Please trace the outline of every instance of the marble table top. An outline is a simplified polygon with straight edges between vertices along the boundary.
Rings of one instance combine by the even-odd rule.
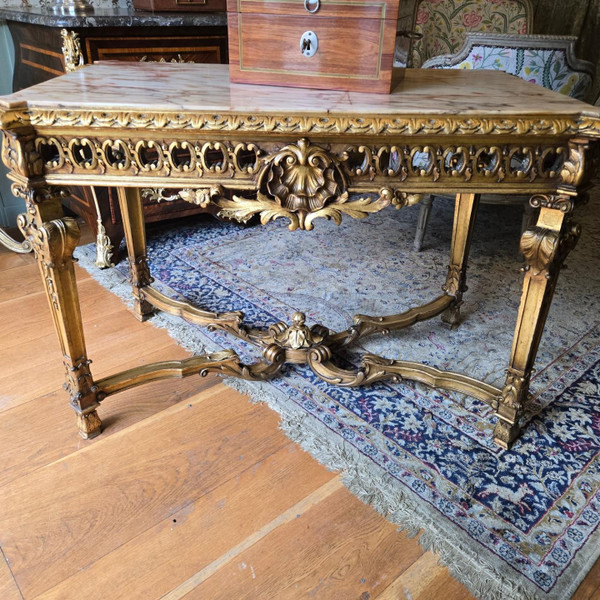
[[[497,121],[505,116],[550,119],[564,117],[576,120],[582,116],[600,119],[600,108],[570,98],[498,71],[436,70],[407,69],[404,76],[389,95],[237,84],[230,83],[227,65],[114,62],[100,62],[7,96],[0,97],[0,109],[19,108],[41,111],[105,111],[152,112],[255,115],[263,118],[274,115],[284,119],[286,115],[320,118],[331,116],[359,119],[366,117],[432,118],[442,114],[446,119],[454,115],[463,118],[488,116]],[[600,125],[593,124],[596,130],[600,130]]]
[[[227,16],[225,12],[216,13],[206,12],[182,12],[176,13],[143,11],[126,8],[95,8],[94,13],[86,15],[73,16],[57,15],[41,7],[0,7],[0,20],[13,21],[49,27],[82,28],[103,27],[121,27],[134,26],[138,27],[163,26],[227,26]]]

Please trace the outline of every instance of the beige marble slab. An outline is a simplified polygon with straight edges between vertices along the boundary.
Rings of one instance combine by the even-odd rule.
[[[0,99],[0,106],[8,107],[26,104],[31,108],[48,109],[85,109],[169,111],[208,111],[265,115],[274,114],[335,115],[402,115],[406,116],[461,115],[571,115],[583,114],[600,118],[600,109],[498,71],[436,70],[409,69],[390,95],[233,84],[229,82],[228,66],[222,65],[110,62],[100,62]]]

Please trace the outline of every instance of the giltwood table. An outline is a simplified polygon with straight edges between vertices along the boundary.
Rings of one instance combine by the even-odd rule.
[[[498,72],[408,70],[391,95],[359,94],[229,84],[227,66],[175,64],[99,63],[0,99],[0,117],[3,134],[2,159],[11,172],[14,193],[26,200],[26,213],[20,217],[20,227],[35,250],[63,353],[68,391],[82,437],[97,436],[102,426],[96,410],[105,396],[157,379],[218,372],[256,380],[275,376],[286,362],[305,363],[327,382],[347,386],[362,385],[385,378],[414,380],[471,395],[492,405],[498,417],[493,439],[506,448],[516,439],[528,394],[531,372],[561,264],[578,239],[580,229],[570,218],[589,171],[587,150],[591,141],[600,137],[600,110]],[[166,189],[178,189],[177,196],[202,207],[210,204],[224,216],[244,221],[257,214],[263,223],[276,218],[288,219],[290,229],[311,229],[318,216],[339,222],[343,217],[362,218],[392,205],[398,209],[419,201],[425,193],[457,194],[448,274],[440,296],[400,314],[381,316],[356,315],[350,329],[335,333],[318,324],[308,327],[301,312],[260,332],[245,325],[241,312],[213,313],[167,297],[153,287],[146,256],[145,234],[139,189],[150,188],[169,199]],[[341,370],[332,359],[334,352],[366,335],[390,331],[439,315],[448,326],[457,326],[466,282],[466,262],[480,193],[528,194],[539,213],[536,224],[522,235],[520,247],[526,261],[523,291],[505,385],[502,389],[461,374],[439,370],[423,364],[365,355],[358,370]],[[107,185],[117,187],[125,226],[136,315],[141,321],[158,309],[210,327],[221,329],[263,347],[263,360],[246,366],[232,350],[138,367],[94,380],[85,346],[72,255],[80,235],[76,221],[63,216],[60,200],[71,185]]]

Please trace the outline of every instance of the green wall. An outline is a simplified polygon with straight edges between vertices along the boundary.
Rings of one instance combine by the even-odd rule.
[[[10,183],[6,176],[7,170],[0,160],[0,225],[12,227],[16,226],[16,216],[24,211],[24,205],[23,201],[13,196],[10,190]],[[4,22],[0,20],[0,95],[9,94],[12,90],[12,76],[14,64],[14,52],[8,28]]]

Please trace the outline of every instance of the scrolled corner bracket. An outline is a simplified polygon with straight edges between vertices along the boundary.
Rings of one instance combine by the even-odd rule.
[[[84,60],[80,42],[79,36],[76,32],[63,29],[61,30],[62,46],[62,51],[66,73],[72,72],[84,66]]]
[[[530,198],[529,203],[532,208],[547,208],[556,210],[569,215],[573,210],[574,206],[574,202],[572,197],[565,195],[553,195],[535,194]]]
[[[48,202],[59,202],[64,198],[68,197],[71,193],[69,188],[64,186],[48,186],[46,185],[34,187],[28,186],[18,182],[14,182],[11,187],[11,191],[13,195],[25,201],[28,214],[34,214],[36,205]]]
[[[585,151],[589,145],[587,141],[575,140],[569,144],[568,156],[563,165],[560,172],[560,179],[563,185],[570,186],[574,188],[580,185],[583,181],[585,173]]]

